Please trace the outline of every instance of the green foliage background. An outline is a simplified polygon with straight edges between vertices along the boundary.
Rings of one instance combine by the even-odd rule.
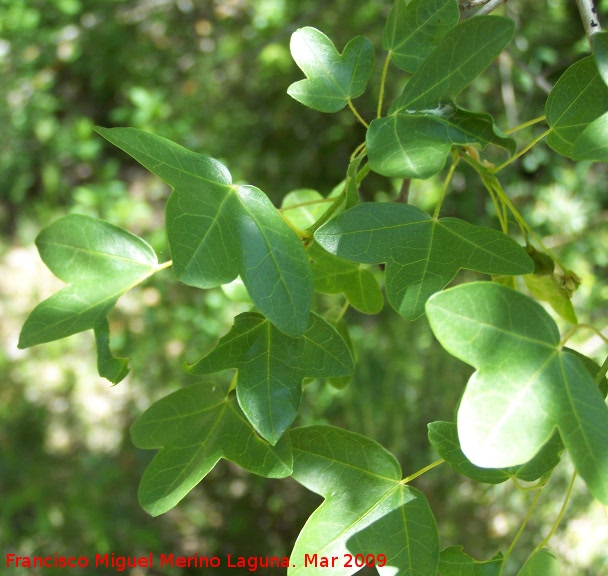
[[[156,276],[121,300],[111,319],[116,353],[132,357],[132,376],[113,389],[96,376],[93,340],[80,336],[22,352],[15,350],[19,329],[32,305],[58,288],[31,247],[37,231],[67,211],[101,217],[143,236],[161,256],[167,252],[161,226],[168,189],[93,132],[93,126],[129,125],[154,132],[226,162],[235,180],[253,182],[277,202],[292,189],[311,188],[326,194],[344,177],[350,154],[363,135],[348,109],[331,118],[302,107],[285,93],[301,75],[289,53],[289,37],[296,28],[311,25],[327,32],[340,49],[356,34],[365,34],[378,48],[391,2],[252,0],[75,1],[0,1],[0,181],[1,269],[0,432],[0,551],[26,555],[106,553],[141,555],[146,553],[289,555],[298,532],[319,499],[290,480],[262,480],[223,461],[177,508],[153,520],[142,511],[136,498],[137,485],[152,455],[134,448],[127,435],[129,425],[151,402],[192,381],[179,367],[205,354],[246,306],[219,290],[200,292]],[[300,423],[328,423],[373,437],[396,455],[406,475],[435,458],[425,432],[430,420],[449,420],[471,369],[440,350],[425,322],[407,323],[388,310],[376,318],[349,312],[359,367],[353,383],[341,392],[310,381],[304,392]],[[504,184],[519,207],[584,281],[574,300],[580,318],[605,327],[605,290],[595,278],[606,278],[608,229],[606,225],[608,171],[605,164],[573,163],[539,145],[506,175]],[[573,2],[510,2],[506,9],[517,25],[517,35],[508,52],[460,98],[463,103],[480,106],[511,126],[542,113],[547,92],[562,72],[589,49]],[[461,542],[472,555],[488,558],[509,542],[529,502],[522,495],[469,483],[444,466],[418,480],[438,517],[444,543]],[[607,564],[607,511],[592,503],[581,482],[569,508],[560,544],[571,553],[564,558],[570,574],[601,574]],[[443,205],[450,216],[479,219],[486,211],[486,197],[472,173],[462,164],[452,180],[455,191]],[[395,198],[398,184],[370,175],[361,191],[366,199]],[[419,206],[432,206],[440,190],[434,180],[413,183],[410,198]],[[371,91],[356,104],[365,117],[374,116],[379,69],[372,71]],[[554,518],[561,502],[547,500],[538,518]],[[600,347],[592,338],[578,343],[592,357]],[[386,99],[396,98],[402,88],[396,74]],[[174,569],[168,575],[200,572]],[[576,545],[597,542],[590,550]]]

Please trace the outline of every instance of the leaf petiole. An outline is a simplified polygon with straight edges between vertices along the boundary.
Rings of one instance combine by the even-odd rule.
[[[426,466],[409,476],[405,478],[400,482],[403,484],[407,484],[416,478],[420,476],[445,462],[446,461],[442,458]]]
[[[360,123],[364,125],[367,130],[369,126],[369,125],[363,118],[359,113],[353,104],[351,99],[349,98],[347,101],[349,107],[355,116],[359,121]]]
[[[511,158],[491,171],[495,174],[522,156],[526,153],[535,145],[547,136],[548,136],[552,129],[549,129],[533,140],[526,146],[522,150],[517,153]]]
[[[382,110],[384,95],[386,78],[389,65],[390,61],[392,57],[392,50],[387,55],[383,66],[381,79],[380,86],[380,90],[377,109],[377,118],[380,118],[382,115]]]
[[[512,134],[523,129],[545,120],[546,120],[546,114],[538,117],[518,125],[514,127],[504,131],[505,134]]]

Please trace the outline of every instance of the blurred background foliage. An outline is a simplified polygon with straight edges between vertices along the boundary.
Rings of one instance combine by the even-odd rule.
[[[302,76],[289,55],[289,36],[296,28],[310,24],[328,33],[340,50],[351,37],[363,33],[378,47],[378,61],[367,93],[355,103],[365,118],[374,118],[380,72],[382,29],[392,3],[388,0],[298,0],[0,0],[0,260],[0,377],[0,552],[24,555],[113,553],[123,556],[161,553],[216,555],[288,555],[302,525],[320,500],[291,481],[264,481],[223,462],[175,510],[153,520],[136,503],[137,484],[152,454],[132,447],[127,427],[151,402],[192,381],[181,369],[182,362],[197,360],[230,326],[233,316],[247,307],[218,290],[198,291],[175,283],[167,270],[122,298],[111,318],[114,351],[132,357],[132,376],[114,388],[96,375],[92,336],[86,334],[21,352],[15,348],[19,329],[31,307],[60,286],[40,262],[32,242],[40,229],[69,210],[104,218],[148,239],[164,261],[169,258],[162,228],[167,188],[94,133],[93,126],[129,125],[154,132],[227,163],[235,179],[260,186],[277,204],[290,189],[313,188],[325,194],[343,179],[350,154],[363,138],[363,131],[348,110],[329,116],[305,109],[286,95],[287,86]],[[352,385],[338,391],[319,381],[307,384],[300,423],[326,422],[370,435],[395,453],[407,475],[436,459],[426,440],[426,423],[451,418],[471,370],[439,349],[424,319],[409,324],[387,310],[375,318],[347,312],[359,364]],[[605,165],[569,162],[541,144],[500,176],[506,191],[538,231],[583,280],[573,299],[581,320],[606,328],[608,216],[608,173]],[[505,54],[459,99],[462,105],[492,113],[505,128],[541,115],[548,90],[566,67],[589,50],[574,3],[563,0],[513,0],[503,10],[517,22],[517,36]],[[427,494],[438,520],[444,546],[462,542],[469,553],[485,559],[508,546],[532,497],[507,486],[485,487],[466,481],[442,466],[415,481]],[[563,561],[563,575],[608,575],[608,515],[579,485],[552,546]],[[442,212],[494,226],[491,203],[473,173],[460,165]],[[567,463],[548,488],[515,555],[524,559],[558,514],[569,471]],[[361,190],[364,199],[386,200],[397,196],[400,184],[370,174]],[[412,182],[410,202],[429,209],[437,197],[440,181]],[[596,358],[605,352],[599,340],[584,333],[576,342],[578,350]],[[399,94],[407,78],[394,68],[387,87],[387,100]],[[149,575],[198,574],[200,569],[146,570]],[[537,126],[517,134],[523,144],[544,130]],[[107,574],[107,570],[88,568],[86,575]],[[606,0],[598,8],[608,21]],[[327,297],[324,307],[342,304]]]

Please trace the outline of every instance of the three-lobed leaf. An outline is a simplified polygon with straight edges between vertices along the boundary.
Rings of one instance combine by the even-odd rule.
[[[266,195],[255,187],[232,184],[229,171],[216,160],[197,154],[161,137],[133,128],[98,129],[98,132],[172,187],[173,192],[166,205],[166,223],[168,239],[173,261],[173,268],[180,281],[204,289],[230,282],[240,274],[253,302],[279,329],[293,336],[302,334],[306,329],[313,290],[309,262],[299,239],[283,220]]]
[[[257,313],[250,312],[238,315],[229,333],[222,337],[214,349],[196,363],[185,368],[192,374],[205,375],[236,367],[238,374],[236,390],[241,408],[258,433],[274,445],[292,424],[298,413],[302,394],[302,380],[306,377],[348,376],[354,372],[353,360],[349,348],[335,328],[318,315],[311,313],[308,328],[301,337],[290,337],[279,331],[263,316]]]
[[[350,100],[359,96],[364,92],[374,63],[374,51],[372,43],[363,36],[356,37],[347,44],[342,54],[339,54],[332,41],[320,31],[312,27],[305,27],[295,31],[291,36],[290,49],[293,58],[307,78],[294,83],[287,90],[288,94],[301,103],[318,111],[331,113],[341,110]]]
[[[392,62],[401,69],[407,72],[414,73],[447,32],[457,24],[460,16],[457,0],[411,0],[408,4],[407,0],[396,0],[390,13],[385,26],[383,36],[383,48],[389,52]]]
[[[305,567],[305,557],[329,558],[336,557],[341,561],[330,570],[337,576],[348,576],[362,569],[353,562],[350,567],[345,566],[345,554],[385,554],[387,562],[385,567],[376,567],[380,575],[407,574],[414,576],[436,575],[439,557],[439,539],[435,520],[427,501],[420,491],[401,482],[401,469],[394,457],[380,445],[370,439],[348,431],[328,426],[311,426],[291,430],[289,434],[294,455],[293,478],[308,489],[324,497],[325,501],[309,518],[298,538],[291,556],[292,567],[287,571],[289,576],[318,575],[322,569],[312,563]]]
[[[481,467],[498,468],[520,465],[531,460],[554,433],[557,428],[577,470],[595,497],[602,502],[608,503],[608,409],[598,388],[587,369],[576,356],[561,347],[557,326],[540,304],[515,291],[494,283],[485,282],[462,285],[435,295],[427,301],[426,310],[431,327],[444,349],[477,369],[469,381],[458,410],[458,436],[464,453],[470,461]]]
[[[146,449],[161,448],[147,468],[140,483],[139,498],[142,507],[153,516],[164,513],[173,507],[207,475],[221,458],[231,461],[251,472],[270,478],[280,478],[288,476],[292,470],[292,458],[288,437],[283,439],[273,447],[258,436],[240,409],[234,395],[229,395],[222,387],[210,382],[202,382],[177,391],[161,399],[148,408],[131,426],[131,439],[137,447]]]
[[[461,268],[488,274],[501,274],[518,275],[533,271],[533,263],[523,248],[512,239],[501,232],[492,229],[476,226],[455,218],[433,219],[425,212],[411,205],[388,203],[364,203],[344,212],[317,230],[315,240],[329,252],[341,258],[358,262],[372,264],[386,263],[386,287],[387,297],[393,308],[406,318],[415,319],[423,314],[426,300],[434,293],[444,288]]]

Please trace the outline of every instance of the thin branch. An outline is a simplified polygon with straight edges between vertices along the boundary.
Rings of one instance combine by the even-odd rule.
[[[587,37],[590,45],[592,48],[592,36],[596,33],[601,31],[601,26],[598,17],[596,8],[593,0],[575,0],[578,8],[585,31]]]
[[[465,19],[475,16],[488,14],[503,4],[505,4],[507,0],[487,0],[489,1],[471,0],[473,1],[461,3],[462,18]],[[481,8],[476,9],[480,4]]]

